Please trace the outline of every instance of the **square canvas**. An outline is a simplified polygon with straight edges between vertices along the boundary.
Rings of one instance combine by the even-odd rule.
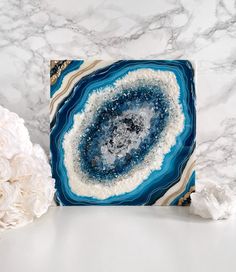
[[[195,180],[194,161],[196,122],[194,71],[192,63],[186,60],[122,60],[118,61],[84,60],[59,60],[51,62],[50,79],[51,83],[50,118],[51,129],[50,138],[51,161],[53,176],[56,180],[57,198],[58,205],[188,205],[190,200],[189,195],[194,189]]]

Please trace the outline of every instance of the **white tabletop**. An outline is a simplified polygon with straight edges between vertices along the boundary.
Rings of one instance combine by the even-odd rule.
[[[223,221],[210,221],[189,215],[188,208],[174,207],[71,207],[51,208],[50,212],[32,224],[20,229],[5,232],[0,234],[0,272],[7,272],[55,272],[65,271],[94,272],[119,272],[123,271],[162,272],[195,271],[199,272],[210,271],[216,272],[221,271],[235,271],[236,267],[236,217]]]

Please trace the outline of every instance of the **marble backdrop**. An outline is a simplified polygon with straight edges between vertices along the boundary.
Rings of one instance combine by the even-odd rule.
[[[48,152],[49,148],[49,59],[56,59],[128,59],[187,59],[194,60],[197,64],[197,107],[198,111],[197,126],[197,176],[201,178],[209,177],[219,182],[236,180],[236,5],[236,0],[149,0],[145,1],[129,0],[32,0],[0,0],[0,104],[16,112],[26,120],[26,124],[30,131],[33,141],[40,143]]]

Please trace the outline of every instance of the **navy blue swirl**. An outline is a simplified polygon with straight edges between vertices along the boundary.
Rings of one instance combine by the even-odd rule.
[[[110,101],[106,102],[98,111],[94,122],[87,128],[87,132],[83,137],[79,147],[82,169],[92,178],[99,182],[110,181],[118,176],[129,172],[134,166],[143,161],[146,155],[158,141],[161,133],[165,127],[167,123],[169,115],[169,103],[160,87],[156,86],[141,86],[134,89],[126,89]],[[150,128],[147,135],[139,144],[136,148],[132,148],[132,140],[136,140],[144,130],[142,120],[133,118],[126,115],[122,118],[122,114],[128,110],[134,110],[137,116],[139,111],[142,109],[142,105],[147,106],[154,111],[154,115],[150,121]],[[121,157],[116,156],[115,163],[105,163],[101,151],[101,142],[105,142],[106,146],[109,145],[108,154],[116,153],[120,155],[120,150],[127,149],[130,145],[132,150]],[[119,130],[119,124],[126,133],[123,136],[121,130]],[[118,145],[114,143],[116,137],[119,137]],[[113,121],[118,117],[121,117],[118,122]]]

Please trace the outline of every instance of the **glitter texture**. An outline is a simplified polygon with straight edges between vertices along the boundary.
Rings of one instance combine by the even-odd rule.
[[[56,181],[58,203],[64,205],[176,205],[184,193],[193,188],[194,182],[194,161],[193,156],[195,145],[195,96],[193,80],[193,70],[190,62],[186,61],[119,61],[112,63],[96,61],[96,64],[84,61],[72,61],[59,77],[58,82],[54,83],[51,94],[51,148],[53,175]],[[92,67],[89,74],[87,67]],[[86,71],[83,77],[81,71]]]

